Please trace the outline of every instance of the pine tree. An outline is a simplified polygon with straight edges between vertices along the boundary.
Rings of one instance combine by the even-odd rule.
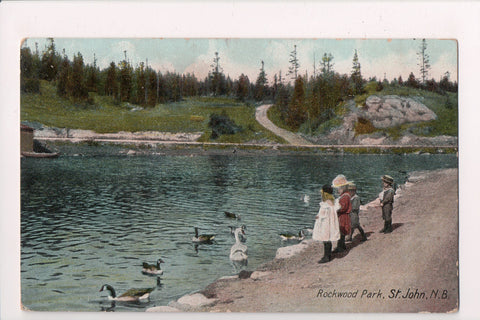
[[[90,64],[87,68],[87,74],[88,72],[87,79],[87,83],[86,83],[88,91],[93,92],[98,92],[99,80],[99,70],[96,64],[97,60],[95,54],[94,55],[94,59],[93,64],[91,67]]]
[[[260,101],[264,99],[267,93],[267,82],[266,74],[264,68],[264,62],[262,59],[261,64],[261,69],[255,84],[255,91],[254,96],[255,100]]]
[[[71,65],[70,61],[66,55],[64,53],[64,57],[60,66],[60,69],[58,74],[57,83],[57,94],[60,96],[67,96],[67,88],[69,85],[69,79],[71,76],[72,71],[71,69]]]
[[[51,81],[55,80],[57,75],[59,62],[62,59],[57,55],[54,40],[53,38],[49,38],[49,44],[47,47],[45,52],[43,53],[41,61],[40,74],[41,79],[48,80],[46,81]]]
[[[428,74],[431,66],[430,65],[429,56],[426,52],[427,47],[427,43],[425,39],[423,39],[420,46],[419,51],[417,54],[419,60],[418,65],[420,68],[420,74],[422,81],[422,85],[425,85],[426,81],[428,78]]]
[[[220,59],[218,52],[215,52],[215,58],[213,59],[213,63],[211,66],[212,69],[209,75],[209,77],[211,81],[211,91],[213,92],[214,96],[223,95],[225,94],[226,90],[226,84],[225,77],[223,73],[223,70],[219,63]]]
[[[331,53],[324,53],[321,63],[321,70],[323,77],[327,78],[331,76],[333,73],[333,65],[332,61],[334,57],[333,56]]]
[[[298,77],[295,81],[294,89],[292,98],[289,104],[287,113],[286,124],[297,131],[300,126],[307,118],[307,111],[305,107],[305,96],[304,81],[302,77]]]
[[[84,66],[83,57],[79,51],[74,57],[72,65],[71,77],[67,78],[69,79],[67,87],[67,95],[71,97],[75,100],[84,100],[88,98],[88,90],[87,90],[84,78]]]
[[[300,66],[297,56],[297,47],[298,46],[294,45],[294,50],[290,53],[290,57],[289,62],[290,63],[289,70],[287,74],[287,76],[292,76],[291,78],[294,80],[296,80],[298,75],[298,70]]]
[[[353,59],[353,63],[351,75],[351,80],[353,84],[354,88],[354,94],[362,94],[363,92],[363,79],[361,73],[361,66],[359,62],[357,51],[356,49],[355,52]]]
[[[418,88],[419,86],[419,84],[414,75],[413,72],[411,72],[407,80],[406,85],[409,87],[414,88]]]
[[[124,60],[119,63],[120,91],[120,99],[122,102],[126,102],[130,101],[131,98],[132,88],[133,69],[128,61],[127,62],[126,55],[126,50],[125,52],[125,60]]]
[[[105,84],[105,94],[109,96],[116,97],[117,97],[118,93],[117,74],[116,70],[116,66],[114,62],[111,62],[109,67],[107,71],[107,74]]]
[[[243,102],[246,100],[249,94],[249,90],[250,84],[248,77],[242,73],[239,77],[238,81],[236,82],[235,91],[236,95],[236,99],[237,99]]]

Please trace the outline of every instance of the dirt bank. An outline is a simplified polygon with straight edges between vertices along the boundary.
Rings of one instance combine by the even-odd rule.
[[[351,243],[347,243],[347,252],[335,255],[333,260],[326,264],[317,264],[323,253],[323,245],[311,241],[301,253],[285,259],[276,259],[260,267],[254,277],[243,279],[235,278],[216,281],[201,292],[208,300],[194,308],[172,302],[172,307],[190,311],[231,312],[451,312],[458,309],[458,169],[450,169],[413,174],[402,190],[394,205],[393,222],[394,231],[390,234],[378,233],[383,225],[380,208],[371,206],[361,213],[361,221],[370,240],[361,243],[358,234]]]

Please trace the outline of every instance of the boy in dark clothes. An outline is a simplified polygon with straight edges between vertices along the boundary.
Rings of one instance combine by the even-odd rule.
[[[351,199],[352,208],[350,213],[351,227],[351,231],[349,237],[347,237],[347,241],[352,241],[353,234],[355,229],[358,229],[362,237],[361,242],[368,240],[363,229],[360,224],[359,219],[359,215],[360,207],[361,203],[360,198],[356,193],[356,186],[353,182],[348,185],[348,189],[350,193]]]
[[[394,197],[395,192],[393,188],[393,184],[394,180],[391,176],[385,175],[381,177],[383,184],[383,197],[380,201],[382,209],[382,217],[384,220],[384,228],[379,232],[384,233],[390,233],[393,231],[392,226],[392,216]]]

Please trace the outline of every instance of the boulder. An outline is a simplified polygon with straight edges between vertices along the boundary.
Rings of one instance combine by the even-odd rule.
[[[187,295],[180,298],[177,302],[179,304],[188,306],[192,308],[197,308],[201,307],[214,305],[218,300],[219,299],[210,299],[204,296],[203,294],[199,293],[195,293],[193,294]]]
[[[363,108],[359,112],[359,116],[371,121],[374,127],[379,128],[387,128],[397,126],[406,123],[411,123],[435,120],[437,117],[434,112],[423,104],[409,97],[402,97],[394,95],[391,95],[380,97],[373,95],[368,97]]]

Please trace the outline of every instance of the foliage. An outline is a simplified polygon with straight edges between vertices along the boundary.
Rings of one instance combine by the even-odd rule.
[[[430,65],[429,56],[426,52],[427,46],[427,44],[426,39],[422,39],[422,41],[419,50],[417,54],[419,60],[418,65],[420,68],[420,73],[422,81],[422,85],[425,85],[427,80],[429,71],[431,67]]]
[[[182,132],[204,132],[205,140],[212,133],[207,121],[200,119],[209,119],[210,114],[224,112],[238,125],[245,130],[234,135],[221,136],[217,141],[222,142],[246,142],[261,137],[273,141],[280,142],[284,141],[261,126],[255,119],[255,109],[234,99],[225,97],[187,97],[182,102],[158,104],[154,107],[135,111],[134,106],[128,103],[122,103],[116,104],[114,97],[107,96],[91,93],[95,105],[74,103],[69,98],[59,97],[56,93],[56,89],[51,83],[41,80],[40,84],[41,94],[25,93],[21,95],[21,120],[38,122],[48,126],[64,128],[92,130],[99,133],[126,131],[132,132],[141,131]]]
[[[294,91],[292,98],[289,103],[285,121],[288,126],[297,131],[300,126],[307,118],[307,111],[305,105],[305,94],[304,81],[302,77],[298,77],[295,81]]]
[[[353,84],[353,90],[354,94],[358,95],[363,93],[363,79],[361,73],[361,65],[358,58],[357,50],[355,50],[355,53],[353,59],[353,64],[351,74],[351,80]]]
[[[221,135],[228,134],[232,135],[243,130],[240,126],[236,125],[234,121],[232,121],[226,113],[218,114],[214,113],[210,115],[210,119],[208,125],[212,131],[210,138],[213,139],[217,139]]]
[[[377,130],[369,120],[364,118],[358,118],[354,128],[355,134],[356,135],[369,134],[374,132]]]
[[[297,57],[297,47],[298,46],[294,45],[294,49],[290,54],[289,62],[290,64],[288,71],[287,76],[291,76],[292,79],[296,80],[298,76],[298,71],[300,66],[299,61]]]

